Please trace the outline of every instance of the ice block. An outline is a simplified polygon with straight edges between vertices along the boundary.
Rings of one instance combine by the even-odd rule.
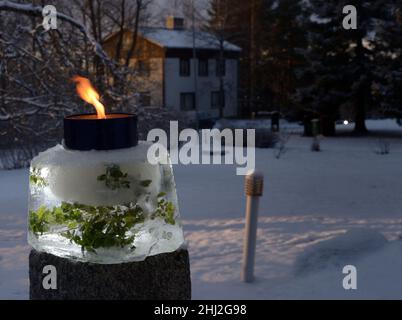
[[[112,150],[98,150],[84,151],[68,149],[62,145],[58,145],[41,153],[32,160],[30,171],[30,194],[28,224],[28,240],[31,246],[37,250],[85,262],[109,264],[144,260],[148,256],[175,251],[183,245],[184,241],[173,173],[171,163],[151,165],[146,155],[150,143],[140,141],[135,147]]]

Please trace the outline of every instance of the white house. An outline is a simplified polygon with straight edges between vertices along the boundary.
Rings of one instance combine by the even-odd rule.
[[[206,32],[194,31],[183,29],[184,22],[182,18],[169,17],[166,24],[166,28],[139,28],[136,48],[129,65],[137,68],[138,89],[140,94],[140,102],[143,107],[164,107],[186,112],[188,116],[199,120],[219,117],[220,96],[220,79],[223,78],[224,95],[223,99],[224,107],[223,112],[225,117],[238,115],[238,61],[241,50],[238,46],[225,41],[222,46],[214,35]],[[105,50],[112,55],[117,42],[118,34],[113,34],[104,41]],[[123,47],[129,47],[132,40],[132,33],[128,29],[123,36]],[[218,61],[224,61],[220,68]],[[218,59],[223,56],[223,60]],[[219,76],[221,71],[223,76]]]

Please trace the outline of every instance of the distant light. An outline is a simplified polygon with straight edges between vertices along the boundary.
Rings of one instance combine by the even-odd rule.
[[[343,124],[346,125],[350,124],[349,123],[349,121],[348,120],[344,120]]]

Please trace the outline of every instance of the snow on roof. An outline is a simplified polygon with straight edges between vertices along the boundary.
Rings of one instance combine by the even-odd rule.
[[[161,46],[166,48],[183,49],[193,49],[193,32],[189,30],[175,30],[163,28],[142,28],[138,31],[143,37]],[[195,34],[195,46],[197,49],[218,50],[219,48],[219,41],[217,37],[210,33],[206,32],[196,31]],[[224,43],[224,47],[226,51],[231,51],[240,52],[241,48],[229,42],[225,41]]]

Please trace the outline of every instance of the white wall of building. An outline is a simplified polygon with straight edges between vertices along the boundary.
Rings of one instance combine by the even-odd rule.
[[[194,69],[193,59],[191,59],[191,74],[188,78],[180,76],[180,58],[167,58],[165,61],[165,107],[180,110],[180,94],[187,92],[195,92]],[[219,109],[212,109],[211,98],[211,91],[219,91],[219,77],[216,76],[216,62],[213,58],[208,61],[208,77],[202,77],[198,76],[198,59],[196,62],[197,87],[198,94],[196,100],[198,119],[215,118],[219,116]],[[238,115],[238,61],[235,59],[226,59],[226,74],[224,78],[225,92],[225,102],[224,115],[225,117]],[[195,115],[196,112],[186,111]]]

